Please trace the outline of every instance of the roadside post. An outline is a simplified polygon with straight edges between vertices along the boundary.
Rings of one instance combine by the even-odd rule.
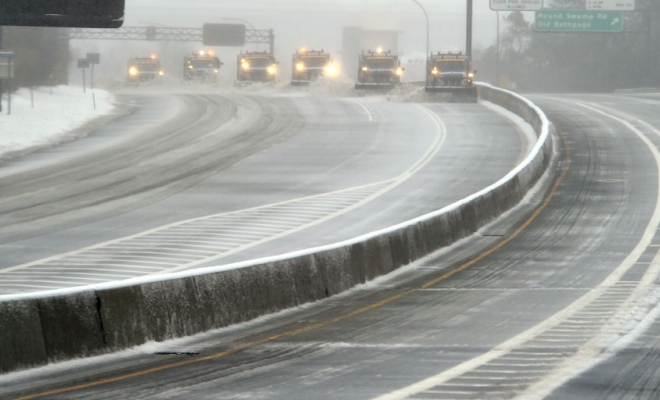
[[[0,52],[0,81],[5,80],[12,79],[14,76],[14,52]],[[8,115],[11,114],[11,95],[10,84],[6,85],[8,94]],[[2,97],[1,86],[0,87],[0,101]],[[2,110],[0,107],[0,112]]]
[[[94,87],[94,65],[96,65],[100,64],[100,53],[87,53],[86,58],[89,63],[91,67],[91,78],[90,87],[93,91]]]
[[[86,80],[85,71],[90,65],[89,61],[85,58],[81,58],[77,60],[77,68],[82,69],[83,85],[83,93],[86,93]]]

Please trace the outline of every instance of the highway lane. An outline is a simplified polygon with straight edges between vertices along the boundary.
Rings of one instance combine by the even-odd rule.
[[[632,331],[593,346],[598,355],[591,357],[589,367],[565,376],[566,382],[554,390],[547,398],[556,399],[653,399],[658,397],[659,384],[657,370],[657,364],[660,345],[658,338],[660,327],[658,316],[659,307],[658,300],[660,293],[657,276],[654,269],[660,262],[656,253],[654,258],[648,257],[648,265],[641,268],[630,278],[648,292],[649,299],[643,308],[635,314],[638,324]],[[590,100],[605,103],[614,116],[625,119],[642,128],[649,129],[641,122],[647,122],[655,126],[660,125],[660,115],[656,112],[660,102],[660,95],[639,95],[624,97],[628,100],[612,104],[611,99],[593,96]],[[660,143],[660,138],[652,138],[656,144]],[[643,115],[643,121],[633,117]]]
[[[536,196],[522,206],[515,218],[506,218],[453,249],[421,261],[392,278],[322,302],[247,325],[168,344],[149,346],[122,356],[68,366],[65,373],[52,369],[2,382],[6,394],[24,394],[59,388],[46,398],[80,398],[105,399],[121,397],[162,399],[185,398],[286,398],[415,399],[543,397],[568,377],[579,372],[618,337],[629,333],[639,317],[658,304],[651,295],[657,283],[658,263],[652,263],[660,244],[657,232],[660,216],[658,197],[660,132],[628,115],[614,118],[614,109],[601,107],[599,98],[537,97],[563,138],[559,180],[547,197]],[[620,110],[627,100],[609,96],[610,105]],[[650,109],[637,109],[636,119],[652,119]],[[609,382],[605,373],[597,380],[601,386]],[[599,389],[597,385],[590,385],[596,399]],[[501,246],[496,252],[485,251],[495,245]],[[555,398],[572,392],[574,385]],[[485,255],[467,262],[483,250]],[[618,373],[630,379],[625,368]],[[520,217],[529,218],[521,227]],[[645,365],[653,360],[651,351]]]
[[[0,293],[12,293],[82,285],[272,255],[351,238],[443,207],[500,179],[526,154],[529,143],[518,127],[504,116],[480,105],[435,105],[427,107],[378,100],[320,99],[302,95],[264,96],[232,94],[222,95],[122,96],[125,102],[138,102],[132,113],[91,133],[87,138],[7,162],[0,181],[5,188],[0,205]],[[112,146],[100,146],[105,139]]]

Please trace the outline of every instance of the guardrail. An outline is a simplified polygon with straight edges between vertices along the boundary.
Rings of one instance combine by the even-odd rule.
[[[551,126],[542,111],[529,101],[513,93],[479,84],[479,97],[499,105],[519,115],[533,126],[539,139],[525,161],[495,184],[443,209],[382,231],[375,232],[349,241],[276,257],[225,266],[65,290],[0,297],[0,372],[6,372],[74,358],[96,355],[133,347],[149,341],[161,341],[190,335],[235,324],[284,309],[327,298],[396,269],[470,235],[519,203],[545,172],[550,164],[552,148]]]
[[[635,94],[652,93],[656,93],[660,92],[660,88],[648,87],[646,88],[641,88],[621,89],[617,89],[613,92],[616,94]]]

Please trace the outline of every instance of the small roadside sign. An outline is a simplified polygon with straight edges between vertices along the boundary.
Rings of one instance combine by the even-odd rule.
[[[543,0],[490,0],[490,6],[491,10],[496,11],[537,11],[543,9]]]
[[[635,0],[586,0],[586,6],[587,10],[620,11],[635,11]]]
[[[79,58],[77,61],[77,67],[82,70],[83,82],[83,93],[86,93],[86,85],[85,70],[90,67],[90,61],[86,58]]]
[[[10,79],[14,77],[14,52],[0,52],[0,79]]]
[[[86,55],[86,59],[90,62],[88,63],[92,65],[96,65],[100,64],[100,53],[87,53]]]
[[[623,29],[623,15],[621,11],[600,11],[578,10],[543,10],[536,12],[535,25],[535,30],[539,32],[581,32],[585,33],[590,32],[621,32]]]

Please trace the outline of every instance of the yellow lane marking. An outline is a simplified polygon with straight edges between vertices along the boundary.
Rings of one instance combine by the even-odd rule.
[[[505,246],[522,233],[541,213],[548,205],[554,196],[559,186],[567,174],[570,166],[570,161],[571,153],[564,136],[560,134],[566,153],[565,159],[566,161],[562,171],[545,200],[525,222],[508,237],[501,241],[493,247],[471,260],[453,270],[446,273],[441,276],[422,285],[421,288],[426,289],[468,268],[492,254]]]
[[[28,400],[86,389],[126,380],[137,377],[224,357],[251,347],[272,342],[284,338],[327,326],[376,309],[417,292],[421,289],[426,289],[470,267],[506,245],[522,233],[541,213],[549,204],[569,170],[571,153],[564,136],[560,135],[562,139],[566,153],[564,166],[560,175],[556,180],[546,199],[526,221],[508,237],[480,255],[451,271],[422,285],[418,288],[411,289],[346,314],[321,322],[281,333],[259,340],[238,345],[222,352],[202,357],[160,366],[136,372],[115,377],[49,391],[17,398],[14,400]]]

